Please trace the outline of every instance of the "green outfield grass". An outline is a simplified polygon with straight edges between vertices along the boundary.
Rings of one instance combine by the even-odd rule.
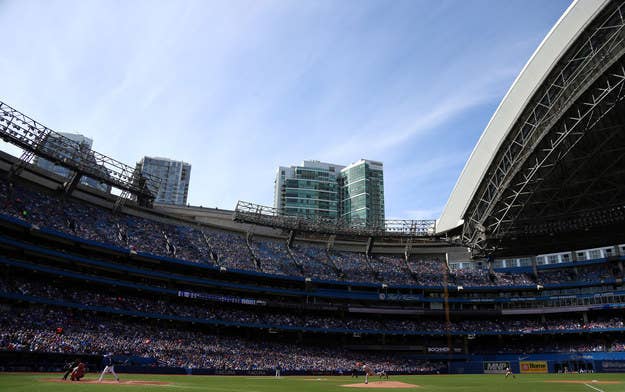
[[[155,386],[118,384],[57,383],[45,381],[49,379],[59,379],[61,374],[34,374],[0,373],[0,391],[21,392],[39,391],[46,392],[69,391],[127,391],[131,392],[152,391],[180,391],[257,392],[305,392],[328,391],[354,392],[363,390],[343,387],[341,385],[365,381],[361,376],[357,380],[349,377],[284,377],[277,379],[271,377],[219,376],[176,376],[154,375],[135,375],[121,374],[122,381],[153,381],[170,383],[169,385]],[[585,374],[583,375],[517,375],[515,379],[506,379],[501,375],[401,376],[391,377],[391,381],[400,381],[405,383],[420,385],[419,389],[396,389],[396,391],[446,391],[479,392],[563,392],[567,391],[606,392],[625,392],[625,374]],[[581,382],[568,384],[546,382],[559,380]],[[619,384],[602,384],[601,381],[619,381]],[[90,373],[84,380],[93,380],[97,377]],[[390,391],[386,389],[364,389],[366,391]],[[584,385],[583,381],[588,381],[588,385]]]

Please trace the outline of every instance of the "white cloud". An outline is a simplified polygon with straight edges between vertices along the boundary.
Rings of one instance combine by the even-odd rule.
[[[397,217],[389,218],[387,219],[438,219],[444,207],[445,206],[437,206],[437,207],[421,209],[412,209],[404,210],[401,217]]]
[[[274,168],[311,158],[346,163],[362,158],[383,160],[387,169],[387,199],[403,201],[391,210],[406,210],[403,182],[429,182],[433,173],[443,176],[461,164],[456,157],[439,157],[435,151],[426,151],[414,163],[405,159],[410,145],[458,130],[448,128],[458,118],[500,98],[525,59],[523,52],[533,49],[531,40],[517,45],[512,36],[493,36],[488,43],[470,39],[480,32],[466,29],[474,4],[465,8],[454,2],[434,5],[429,2],[299,2],[234,0],[226,3],[191,1],[166,3],[140,2],[1,2],[0,33],[14,38],[5,42],[5,54],[0,60],[1,99],[58,131],[79,131],[93,138],[96,150],[130,164],[145,155],[159,155],[187,161],[193,165],[190,195],[191,203],[232,208],[237,199],[272,203]],[[480,119],[462,125],[468,134],[476,135],[490,113],[480,113]],[[446,195],[429,195],[425,205],[438,205]],[[29,15],[29,24],[23,23],[23,15]],[[461,47],[463,38],[471,47]]]

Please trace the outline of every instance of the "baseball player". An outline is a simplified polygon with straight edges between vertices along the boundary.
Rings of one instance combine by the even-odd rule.
[[[65,367],[65,371],[66,370],[62,378],[63,380],[67,380],[67,377],[71,374],[75,367],[77,367],[80,362],[81,362],[80,359],[76,359],[76,360],[72,362],[68,362]]]
[[[281,376],[281,369],[282,369],[280,364],[277,364],[275,368],[275,378],[280,378]]]
[[[375,374],[374,372],[369,365],[365,364],[362,365],[362,370],[364,371],[365,375],[365,384],[368,384],[368,378],[371,374],[371,376],[375,376]]]
[[[80,362],[72,371],[70,375],[70,381],[80,381],[80,379],[85,376],[84,375],[86,371],[85,367],[86,367],[84,363]]]
[[[505,378],[508,378],[508,376],[512,376],[512,378],[515,378],[515,376],[510,368],[511,367],[507,367],[505,371]]]
[[[118,383],[120,382],[119,378],[115,372],[114,369],[114,363],[112,353],[108,353],[110,354],[106,354],[103,358],[103,365],[105,366],[98,380],[99,384],[102,380],[103,376],[107,373],[111,373],[115,378]]]

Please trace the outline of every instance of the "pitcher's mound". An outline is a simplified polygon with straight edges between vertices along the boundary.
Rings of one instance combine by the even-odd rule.
[[[344,387],[359,388],[386,388],[390,389],[401,388],[403,389],[408,388],[419,388],[419,385],[411,384],[406,383],[397,381],[374,381],[367,384],[363,383],[341,385]]]

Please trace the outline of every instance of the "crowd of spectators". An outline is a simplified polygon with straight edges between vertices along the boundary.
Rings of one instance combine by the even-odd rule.
[[[516,274],[493,271],[492,275],[496,285],[505,286],[524,286],[536,284],[535,280],[529,275],[524,273],[516,273]]]
[[[269,240],[261,241],[253,239],[249,241],[251,253],[255,259],[259,260],[259,264],[262,271],[266,273],[272,274],[292,276],[301,276],[301,270],[299,266],[291,256],[288,251],[286,244],[281,244],[273,240]]]
[[[604,281],[610,279],[614,279],[614,275],[609,265],[603,264],[580,266],[573,268],[550,270],[539,270],[538,277],[539,282],[546,284],[558,284],[579,281]]]
[[[311,346],[280,343],[226,336],[218,336],[202,331],[186,330],[182,328],[148,324],[93,314],[86,316],[84,312],[41,306],[30,308],[4,305],[0,316],[0,350],[86,354],[102,354],[111,352],[118,355],[137,356],[153,359],[155,364],[160,366],[202,368],[228,370],[270,370],[279,366],[285,371],[317,371],[350,372],[357,362],[366,362],[377,370],[410,373],[433,373],[446,371],[447,367],[443,362],[434,362],[405,358],[398,354],[386,354],[350,351],[337,346]]]
[[[335,251],[333,252],[329,252],[328,254],[334,264],[341,272],[344,280],[358,282],[376,282],[377,280],[374,272],[368,263],[366,255],[363,253]]]
[[[448,268],[445,262],[436,258],[428,259],[421,259],[411,255],[407,261],[408,267],[417,283],[421,285],[440,286],[448,283]]]
[[[340,275],[338,269],[327,255],[326,250],[320,247],[312,245],[306,245],[294,244],[291,248],[291,252],[296,259],[299,260],[304,276],[315,278],[321,280],[336,280]]]
[[[281,343],[230,336],[217,336],[202,330],[188,329],[181,325],[173,326],[155,322],[136,322],[129,319],[64,308],[40,305],[33,307],[3,303],[0,307],[0,350],[81,354],[101,354],[112,352],[118,355],[135,356],[153,359],[145,362],[160,366],[245,370],[272,369],[278,366],[287,371],[324,371],[349,372],[357,361],[365,361],[378,370],[395,371],[411,373],[432,373],[445,370],[444,363],[413,360],[391,353],[386,354],[357,352],[344,349],[337,345],[324,347]],[[519,353],[625,351],[625,343],[617,340],[612,342],[564,341],[549,343],[510,342],[497,345],[487,344],[475,345],[470,349],[472,353]]]
[[[370,264],[374,271],[377,271],[380,280],[386,283],[402,285],[417,283],[414,280],[403,255],[397,256],[381,255],[379,256],[371,256],[369,259]]]
[[[526,341],[528,340],[508,342],[504,344],[497,344],[482,342],[471,346],[470,352],[474,354],[503,354],[522,353],[526,354],[545,353],[573,353],[596,352],[620,352],[625,351],[625,343],[619,340],[611,342],[604,339],[576,341],[575,339],[561,339],[557,341],[544,342]]]
[[[545,284],[584,280],[601,280],[613,277],[612,272],[606,265],[540,271],[536,279],[524,273],[494,272],[485,269],[460,269],[450,272],[445,261],[435,257],[427,258],[412,256],[406,260],[403,255],[367,255],[363,252],[329,251],[314,245],[298,244],[289,249],[285,241],[256,238],[246,239],[242,234],[179,223],[175,224],[122,213],[114,214],[111,210],[83,202],[67,196],[0,180],[0,212],[19,218],[38,226],[49,228],[89,240],[105,243],[136,251],[228,268],[327,280],[338,280],[358,282],[434,286],[453,284],[468,286],[525,285],[537,283]]]
[[[536,284],[534,280],[529,274],[523,273],[498,272],[489,270],[488,266],[481,266],[473,268],[458,268],[450,272],[452,281],[456,284],[465,287],[469,286],[471,287],[500,286],[510,286],[531,285]]]
[[[253,327],[261,325],[267,327],[340,329],[353,331],[383,333],[406,332],[446,333],[450,332],[471,334],[480,331],[516,333],[520,334],[533,332],[625,328],[622,316],[583,321],[580,317],[557,318],[542,320],[535,318],[467,319],[446,323],[442,318],[406,318],[355,316],[342,315],[338,313],[322,313],[285,310],[256,305],[239,305],[218,303],[199,299],[174,297],[158,297],[127,293],[122,294],[112,288],[101,288],[97,290],[69,285],[67,281],[35,280],[22,277],[0,278],[0,291],[58,300],[71,304],[105,307],[111,312],[120,310],[138,312],[143,315],[152,314],[167,317],[182,317],[191,320],[203,320],[226,324],[231,323]]]
[[[574,268],[556,269],[540,269],[535,279],[531,274],[523,273],[514,273],[495,271],[489,271],[487,267],[477,268],[459,268],[450,272],[450,278],[456,285],[478,287],[483,286],[502,285],[506,286],[543,284],[561,284],[582,281],[586,282],[591,281],[595,281],[599,282],[614,278],[612,271],[610,266],[605,264],[594,265],[578,266]]]

